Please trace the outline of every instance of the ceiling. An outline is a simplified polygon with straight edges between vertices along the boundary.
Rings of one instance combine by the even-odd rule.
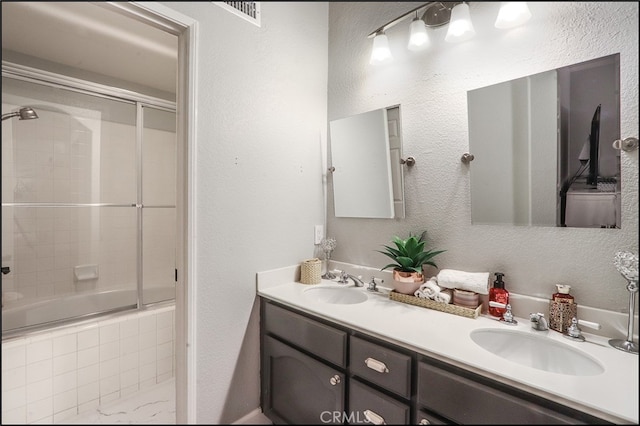
[[[91,2],[26,2],[2,2],[2,48],[49,61],[145,86],[175,94],[177,59],[177,37]]]

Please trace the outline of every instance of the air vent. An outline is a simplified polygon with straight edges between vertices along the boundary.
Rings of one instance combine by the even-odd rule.
[[[228,1],[224,2],[211,2],[242,18],[254,24],[259,27],[261,26],[260,13],[260,2],[252,1]]]

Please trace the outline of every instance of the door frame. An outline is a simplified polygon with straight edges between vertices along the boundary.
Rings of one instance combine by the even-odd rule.
[[[196,151],[197,35],[198,21],[156,2],[137,2],[114,2],[96,3],[102,6],[174,35],[178,36],[178,59],[176,100],[177,138],[176,263],[175,333],[176,424],[196,424],[196,343],[195,338],[196,298],[194,280],[196,273],[195,241],[193,237],[196,228],[195,203],[196,163]]]

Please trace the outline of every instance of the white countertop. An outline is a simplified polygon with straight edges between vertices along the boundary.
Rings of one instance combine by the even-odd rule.
[[[518,325],[508,326],[485,314],[473,319],[398,302],[388,298],[388,292],[372,293],[363,288],[357,288],[368,296],[367,301],[356,304],[330,304],[317,301],[304,294],[304,290],[314,286],[345,286],[332,281],[323,279],[319,285],[308,285],[295,282],[295,267],[258,273],[257,285],[258,295],[399,345],[415,351],[500,381],[615,423],[638,423],[639,385],[639,356],[618,350],[610,346],[607,338],[583,332],[587,342],[576,342],[565,338],[557,331],[535,331],[530,326],[529,319],[516,317]],[[504,359],[482,348],[472,341],[470,334],[473,329],[495,328],[521,331],[547,337],[586,353],[597,360],[604,368],[604,373],[593,376],[575,376],[548,372],[524,366]]]

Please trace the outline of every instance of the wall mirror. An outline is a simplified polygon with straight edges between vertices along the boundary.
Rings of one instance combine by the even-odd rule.
[[[331,172],[333,184],[334,212],[336,217],[375,218],[404,218],[404,201],[402,159],[402,139],[400,117],[400,106],[396,105],[330,121]]]
[[[483,224],[607,228],[619,228],[621,223],[620,176],[620,151],[613,148],[613,141],[620,138],[619,53],[498,84],[468,91],[469,149],[474,158],[470,164],[472,224]]]

